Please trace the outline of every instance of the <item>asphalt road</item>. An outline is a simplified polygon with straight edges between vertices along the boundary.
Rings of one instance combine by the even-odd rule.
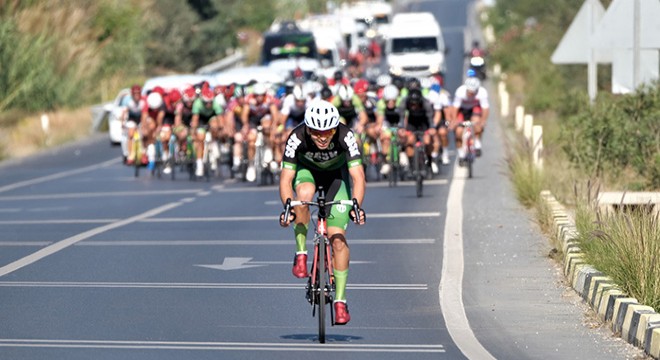
[[[584,324],[589,319],[578,297],[560,283],[557,267],[546,256],[550,245],[515,199],[506,171],[502,125],[495,107],[484,141],[484,154],[475,165],[475,178],[466,180],[465,170],[452,163],[436,179],[425,183],[425,196],[418,199],[410,182],[391,189],[385,184],[369,183],[364,207],[368,214],[368,225],[348,228],[352,259],[347,293],[352,319],[348,325],[328,328],[328,344],[316,343],[316,321],[305,298],[303,281],[293,278],[290,271],[294,248],[291,229],[280,229],[276,220],[281,208],[276,189],[215,179],[208,183],[152,178],[146,174],[137,179],[118,161],[119,149],[109,147],[105,134],[24,160],[0,164],[0,359],[287,359],[313,355],[321,359],[347,358],[366,359],[626,359],[639,352],[611,335],[607,329],[594,329]],[[460,0],[419,3],[424,6],[455,19],[469,8]],[[459,36],[447,41],[454,50],[463,47]]]

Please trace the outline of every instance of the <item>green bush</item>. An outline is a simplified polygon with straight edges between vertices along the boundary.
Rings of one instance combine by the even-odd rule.
[[[568,111],[564,111],[565,115],[562,122],[560,141],[570,161],[576,166],[593,177],[602,177],[606,174],[616,176],[631,168],[636,174],[647,179],[647,186],[654,189],[660,188],[660,180],[658,180],[660,169],[657,159],[660,155],[660,93],[656,87],[645,87],[633,94],[623,95],[600,94],[592,107],[584,97],[571,94],[565,102]]]

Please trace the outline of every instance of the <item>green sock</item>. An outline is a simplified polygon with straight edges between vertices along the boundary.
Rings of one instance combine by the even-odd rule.
[[[346,300],[345,293],[346,285],[347,283],[348,269],[342,271],[334,269],[334,276],[336,292],[335,300]]]
[[[307,250],[306,246],[306,242],[308,230],[308,224],[296,224],[294,227],[294,231],[296,242],[297,253],[306,252]]]

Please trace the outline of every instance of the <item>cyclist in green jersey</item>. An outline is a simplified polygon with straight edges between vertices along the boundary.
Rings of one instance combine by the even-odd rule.
[[[355,134],[345,125],[339,122],[339,114],[336,107],[324,100],[316,100],[306,109],[304,122],[295,128],[287,139],[280,178],[280,195],[283,205],[296,194],[296,200],[312,201],[319,185],[325,187],[327,201],[356,199],[359,206],[359,223],[357,222],[354,210],[342,205],[333,205],[327,223],[327,231],[333,250],[334,275],[336,286],[336,297],[334,304],[336,324],[346,324],[350,319],[346,302],[345,290],[347,281],[350,253],[345,235],[349,218],[360,225],[364,224],[366,219],[364,212],[361,208],[365,192],[365,177],[362,165],[362,158]],[[308,277],[306,240],[310,215],[308,206],[300,206],[291,211],[296,214],[285,223],[283,218],[284,212],[280,218],[280,225],[287,226],[293,221],[297,248],[292,271],[294,276],[301,278]]]

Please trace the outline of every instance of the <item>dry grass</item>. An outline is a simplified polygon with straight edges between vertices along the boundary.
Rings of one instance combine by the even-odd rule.
[[[78,109],[45,113],[49,118],[49,131],[47,136],[42,129],[40,115],[32,115],[25,117],[21,120],[13,127],[2,131],[3,135],[0,139],[0,148],[4,157],[8,159],[25,157],[33,154],[47,147],[54,146],[69,142],[89,136],[91,129],[91,112],[90,108],[87,107]]]

